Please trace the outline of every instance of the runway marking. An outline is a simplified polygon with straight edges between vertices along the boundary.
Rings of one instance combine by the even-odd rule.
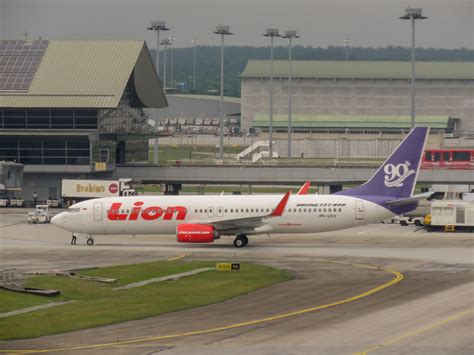
[[[5,318],[35,311],[49,308],[63,305],[71,303],[76,302],[75,300],[70,300],[72,301],[66,301],[49,303],[41,305],[30,307],[20,309],[4,313],[0,313],[0,318]]]
[[[388,345],[391,345],[405,339],[419,334],[438,327],[463,317],[469,314],[474,313],[474,309],[469,309],[449,317],[428,325],[414,330],[410,332],[404,334],[395,338],[384,341],[382,344],[372,346],[360,352],[354,353],[357,355],[365,355],[368,353]]]
[[[179,255],[175,257],[173,257],[167,260],[168,261],[173,261],[181,259],[186,257],[188,255],[184,254],[180,254],[182,255]]]
[[[376,227],[367,229],[356,233],[358,235],[364,234],[368,232],[371,232],[380,228],[380,226],[378,226]]]
[[[396,276],[389,281],[367,291],[345,299],[331,303],[308,308],[249,321],[212,328],[166,335],[124,341],[95,344],[74,347],[53,349],[22,349],[0,350],[0,353],[19,353],[23,354],[34,353],[42,353],[59,352],[112,347],[120,345],[125,345],[164,340],[213,333],[254,325],[265,323],[272,321],[296,316],[344,304],[355,301],[373,294],[398,283],[403,280],[404,276],[398,271],[374,265],[346,262],[334,260],[314,258],[315,261],[345,265],[366,269],[370,269],[384,271]]]
[[[17,225],[22,224],[26,224],[26,223],[22,221],[23,222],[19,222],[11,224],[0,226],[0,229],[5,228],[6,228]]]

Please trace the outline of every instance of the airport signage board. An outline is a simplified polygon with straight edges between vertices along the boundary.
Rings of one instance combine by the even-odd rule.
[[[216,263],[216,270],[219,271],[239,271],[240,269],[240,263],[238,262],[231,263],[227,262],[225,263]]]
[[[113,180],[74,180],[64,179],[62,181],[61,196],[68,198],[89,198],[112,197],[120,195],[120,185],[119,181]]]
[[[95,162],[95,171],[106,171],[107,169],[107,163],[103,162]]]

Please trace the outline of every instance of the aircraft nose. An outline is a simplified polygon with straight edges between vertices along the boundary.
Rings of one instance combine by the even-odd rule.
[[[51,219],[51,223],[57,226],[59,226],[64,222],[65,216],[65,212],[62,212],[56,215]]]

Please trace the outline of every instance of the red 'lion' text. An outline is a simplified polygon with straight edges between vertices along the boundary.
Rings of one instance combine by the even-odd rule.
[[[136,220],[140,217],[144,220],[154,220],[158,219],[162,217],[163,220],[172,220],[174,215],[176,214],[176,220],[184,220],[186,216],[187,212],[186,208],[182,206],[176,206],[168,207],[164,209],[158,206],[152,206],[143,208],[143,202],[137,201],[139,202],[135,202],[131,210],[125,209],[127,210],[121,209],[122,203],[113,203],[108,212],[107,217],[108,219],[113,221]]]

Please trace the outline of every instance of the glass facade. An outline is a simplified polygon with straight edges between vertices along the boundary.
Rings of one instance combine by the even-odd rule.
[[[97,110],[91,109],[9,109],[5,108],[0,110],[0,129],[89,129],[97,129]]]
[[[54,137],[3,137],[0,141],[0,160],[15,161],[24,164],[32,164],[37,165],[41,164],[52,165],[90,165],[90,144],[88,138],[78,137],[62,137],[57,139]]]
[[[77,108],[0,108],[0,129],[3,133],[0,139],[0,160],[13,161],[28,165],[87,165],[93,170],[96,163],[105,163],[106,170],[114,169],[117,164],[124,164],[128,161],[135,162],[148,162],[148,140],[127,142],[115,136],[120,133],[129,135],[149,133],[153,131],[153,127],[148,123],[148,118],[128,85],[123,95],[120,105],[113,109]],[[45,130],[54,132],[54,135],[48,135]],[[22,131],[20,134],[12,131]]]

